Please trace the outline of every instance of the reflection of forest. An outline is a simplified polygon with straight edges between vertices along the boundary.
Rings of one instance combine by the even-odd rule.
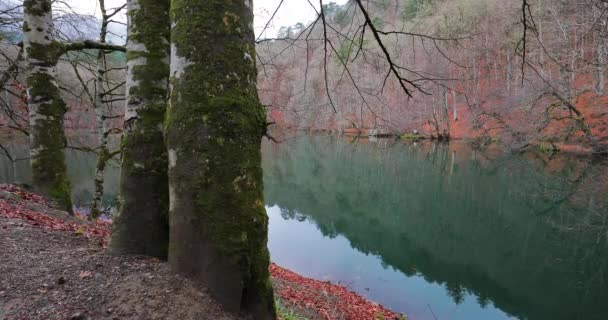
[[[72,195],[75,206],[86,206],[90,205],[94,190],[94,177],[97,158],[95,153],[71,149],[66,149],[65,153],[69,176],[72,188]],[[12,157],[16,159],[26,159],[12,163],[6,156],[0,156],[0,182],[19,183],[30,184],[32,179],[29,160],[27,160],[29,151],[27,139],[18,140],[5,144]],[[104,199],[104,204],[109,205],[114,204],[118,194],[119,167],[117,161],[112,161],[106,168],[104,186],[105,190]],[[96,141],[96,136],[88,134],[70,138],[70,147],[79,148],[95,145]],[[119,141],[113,141],[114,145]]]
[[[608,199],[608,164],[595,162],[589,159],[549,158],[531,154],[523,156],[498,156],[491,160],[458,144],[448,147],[430,144],[406,145],[401,143],[384,145],[351,143],[340,138],[316,137],[289,141],[280,145],[264,144],[264,162],[267,205],[279,205],[286,217],[312,220],[326,236],[343,235],[360,251],[379,255],[384,262],[408,274],[420,273],[429,281],[445,283],[456,302],[468,291],[477,295],[482,304],[491,301],[499,308],[522,319],[608,319]]]

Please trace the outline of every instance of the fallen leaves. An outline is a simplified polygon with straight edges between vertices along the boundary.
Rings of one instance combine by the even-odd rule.
[[[276,293],[282,300],[289,301],[298,306],[315,310],[322,317],[327,320],[335,319],[338,315],[341,319],[358,320],[389,319],[401,319],[401,315],[393,312],[376,303],[371,302],[341,286],[304,277],[288,270],[280,267],[272,263],[269,269],[273,278],[282,280],[293,285],[291,286],[284,286]]]
[[[81,271],[79,274],[80,279],[84,279],[89,277],[93,274],[92,273],[91,271]]]
[[[111,222],[105,221],[88,222],[85,217],[79,216],[81,219],[81,223],[69,222],[54,218],[39,212],[33,211],[27,208],[20,202],[9,199],[0,198],[0,216],[12,219],[19,219],[24,221],[29,224],[50,230],[59,230],[73,232],[77,235],[82,235],[88,239],[95,240],[103,247],[107,246],[111,231]],[[43,198],[37,194],[31,193],[12,185],[0,185],[0,190],[7,191],[16,194],[22,199],[44,205],[48,206],[48,202]]]
[[[37,194],[26,191],[14,185],[7,184],[3,184],[1,185],[0,186],[0,190],[9,192],[14,194],[25,200],[33,202],[44,205],[48,205],[48,201],[41,196]]]

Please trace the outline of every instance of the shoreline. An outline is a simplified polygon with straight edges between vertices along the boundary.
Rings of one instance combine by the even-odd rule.
[[[340,285],[304,277],[292,271],[271,263],[269,268],[275,293],[275,298],[280,319],[320,319],[324,320],[341,319],[361,320],[390,319],[406,319],[406,317],[396,313],[351,291]],[[2,231],[12,228],[20,228],[19,236],[28,236],[28,232],[40,237],[52,236],[61,238],[66,244],[83,242],[95,248],[94,254],[108,256],[106,248],[111,232],[111,220],[87,221],[85,216],[79,214],[71,216],[64,212],[52,208],[46,199],[41,196],[12,185],[2,184],[0,188],[0,220]],[[24,319],[17,306],[15,318],[10,318],[11,300],[6,301],[4,296],[9,290],[0,283],[0,316],[4,316],[2,312],[9,312],[6,319]],[[154,268],[157,263],[159,268],[168,268],[166,263],[153,259],[139,257],[138,263],[142,263],[142,268]],[[45,239],[39,239],[36,243],[22,245],[42,245],[41,253],[30,258],[30,260],[38,259],[45,260]],[[94,314],[92,310],[84,310],[85,317],[76,319],[88,319],[85,314]],[[61,264],[61,261],[49,259],[49,264]],[[3,260],[11,260],[16,257],[8,256]],[[44,306],[52,310],[55,306]],[[59,248],[61,252],[68,251],[63,248]],[[24,299],[17,296],[12,299]],[[9,266],[11,261],[5,261]],[[28,312],[37,312],[36,309]],[[8,307],[8,311],[2,309]]]

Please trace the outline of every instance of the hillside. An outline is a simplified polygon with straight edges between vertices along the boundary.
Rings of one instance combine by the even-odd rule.
[[[387,32],[381,38],[402,75],[421,87],[408,97],[394,76],[390,74],[389,65],[369,27],[363,27],[364,21],[355,1],[342,5],[325,5],[325,12],[329,26],[325,43],[321,23],[284,28],[282,36],[289,39],[262,41],[259,45],[259,89],[262,102],[269,106],[270,116],[279,128],[339,131],[351,129],[378,129],[394,133],[403,133],[417,130],[436,137],[445,134],[458,138],[488,138],[501,141],[514,150],[523,148],[532,143],[556,144],[565,142],[592,147],[608,143],[606,102],[606,32],[599,7],[551,0],[542,0],[530,8],[536,25],[534,32],[527,31],[525,58],[522,44],[521,1],[447,0],[389,0],[365,3],[376,29]],[[327,89],[325,78],[325,61],[327,61]]]

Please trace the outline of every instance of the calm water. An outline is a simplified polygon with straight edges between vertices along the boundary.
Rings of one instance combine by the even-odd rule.
[[[608,319],[608,162],[585,158],[549,157],[532,154],[514,156],[496,152],[475,152],[458,143],[447,146],[428,144],[408,144],[383,140],[376,143],[353,142],[339,137],[304,137],[279,144],[263,144],[267,210],[270,217],[269,249],[274,262],[307,276],[342,284],[359,293],[418,320],[523,319],[541,320]],[[94,156],[70,151],[68,155],[76,202],[85,206],[92,193],[92,180],[95,162]],[[25,163],[14,166],[2,161],[0,178],[6,181],[27,182],[30,177]],[[118,171],[115,166],[108,172],[106,184],[110,191],[105,199],[111,204],[118,180]]]

